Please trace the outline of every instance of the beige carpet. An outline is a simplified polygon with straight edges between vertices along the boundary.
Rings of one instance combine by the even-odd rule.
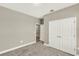
[[[50,47],[45,46],[41,43],[39,42],[34,44],[21,48],[17,49],[13,51],[2,54],[0,56],[72,56],[72,55],[61,51]]]

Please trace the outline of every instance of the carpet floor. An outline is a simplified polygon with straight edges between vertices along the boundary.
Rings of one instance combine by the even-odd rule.
[[[46,46],[39,42],[37,43],[30,45],[17,49],[13,51],[8,52],[0,55],[1,56],[72,56],[72,55],[64,52],[57,49]]]

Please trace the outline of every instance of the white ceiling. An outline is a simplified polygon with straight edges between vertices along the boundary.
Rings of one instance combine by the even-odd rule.
[[[52,9],[55,11],[59,10],[63,8],[69,7],[70,6],[75,4],[77,3],[42,3],[38,4],[28,3],[0,3],[0,5],[8,8],[11,9],[24,13],[32,16],[40,18],[41,17],[46,14],[50,12],[51,8]]]

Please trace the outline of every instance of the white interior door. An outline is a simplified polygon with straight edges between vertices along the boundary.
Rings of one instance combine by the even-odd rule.
[[[69,18],[63,19],[49,22],[49,44],[50,46],[64,51],[68,53],[74,54],[75,56],[76,52],[76,18],[75,17],[71,17]]]

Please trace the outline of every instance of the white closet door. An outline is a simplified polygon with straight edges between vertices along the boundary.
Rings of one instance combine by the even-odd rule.
[[[62,42],[63,40],[62,44],[63,42],[63,49],[62,47],[63,51],[64,51],[75,55],[76,53],[76,18],[74,17],[70,17],[72,18],[64,19],[62,21],[62,36],[63,34],[62,38],[63,36]]]
[[[57,48],[58,43],[56,42],[60,42],[55,40],[57,40],[56,35],[58,34],[54,32],[57,32],[57,24],[54,23],[56,22],[50,22],[49,27],[49,42],[50,46],[55,47],[53,48]],[[53,28],[52,29],[52,27],[53,27]],[[59,47],[59,46],[58,45],[58,47]]]
[[[64,51],[68,53],[75,54],[76,52],[75,48],[76,50],[76,22],[75,24],[76,20],[75,17],[70,17],[72,18],[68,18],[54,21],[49,22],[49,45],[53,47]]]
[[[49,42],[50,46],[51,46],[55,48],[60,49],[62,48],[62,43],[61,36],[62,36],[61,32],[61,28],[58,28],[62,26],[61,25],[59,21],[51,21],[49,24]]]

